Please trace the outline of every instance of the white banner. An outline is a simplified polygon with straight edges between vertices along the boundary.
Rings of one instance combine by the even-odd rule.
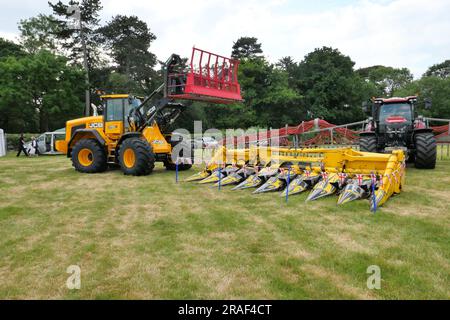
[[[5,156],[6,154],[6,141],[4,131],[3,129],[0,129],[0,157]]]

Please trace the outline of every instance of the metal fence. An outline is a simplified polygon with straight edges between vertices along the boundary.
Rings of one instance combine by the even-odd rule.
[[[437,146],[437,160],[450,160],[450,142],[439,142]]]

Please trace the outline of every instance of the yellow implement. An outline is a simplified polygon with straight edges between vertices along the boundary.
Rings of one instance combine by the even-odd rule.
[[[339,204],[366,197],[370,199],[371,209],[373,210],[382,205],[394,194],[400,193],[405,180],[405,156],[403,150],[395,150],[388,154],[362,152],[347,148],[327,149],[323,148],[315,149],[297,149],[262,147],[253,147],[246,149],[228,149],[222,146],[215,153],[205,170],[187,179],[187,181],[191,181],[197,177],[202,177],[203,181],[217,182],[219,175],[218,168],[224,168],[233,164],[239,168],[229,173],[222,169],[219,176],[229,184],[238,184],[233,190],[259,187],[254,193],[285,190],[282,195],[286,194],[286,186],[288,189],[288,194],[293,195],[312,189],[306,201],[314,200],[337,193],[339,197]],[[244,170],[252,174],[248,175],[240,175]]]

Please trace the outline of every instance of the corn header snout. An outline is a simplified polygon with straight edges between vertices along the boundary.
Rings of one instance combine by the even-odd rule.
[[[231,190],[255,189],[253,193],[279,192],[280,196],[289,196],[309,192],[306,201],[312,201],[335,194],[339,196],[337,202],[340,205],[359,199],[369,199],[371,211],[382,205],[394,194],[400,193],[405,180],[405,156],[402,150],[396,150],[389,154],[381,154],[356,151],[350,148],[326,149],[295,149],[260,147],[252,147],[248,149],[234,149],[222,147],[217,150],[204,170],[190,177],[185,181],[194,181],[200,184],[212,183],[223,186],[233,185]]]

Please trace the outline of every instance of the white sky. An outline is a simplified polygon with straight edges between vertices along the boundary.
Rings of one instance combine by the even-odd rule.
[[[275,62],[281,57],[289,55],[299,61],[309,52],[320,46],[331,46],[350,56],[358,68],[379,64],[396,67],[407,67],[418,77],[430,66],[450,58],[450,0],[323,0],[317,1],[303,0],[152,0],[103,0],[102,23],[110,20],[113,15],[120,14],[135,15],[147,22],[153,32],[159,38],[152,44],[151,51],[155,52],[160,60],[164,60],[172,53],[188,56],[193,45],[220,54],[229,55],[234,41],[241,36],[256,36],[262,44],[265,55],[270,61]],[[0,36],[14,39],[17,35],[17,23],[20,19],[27,18],[41,13],[51,13],[46,0],[0,0]]]

